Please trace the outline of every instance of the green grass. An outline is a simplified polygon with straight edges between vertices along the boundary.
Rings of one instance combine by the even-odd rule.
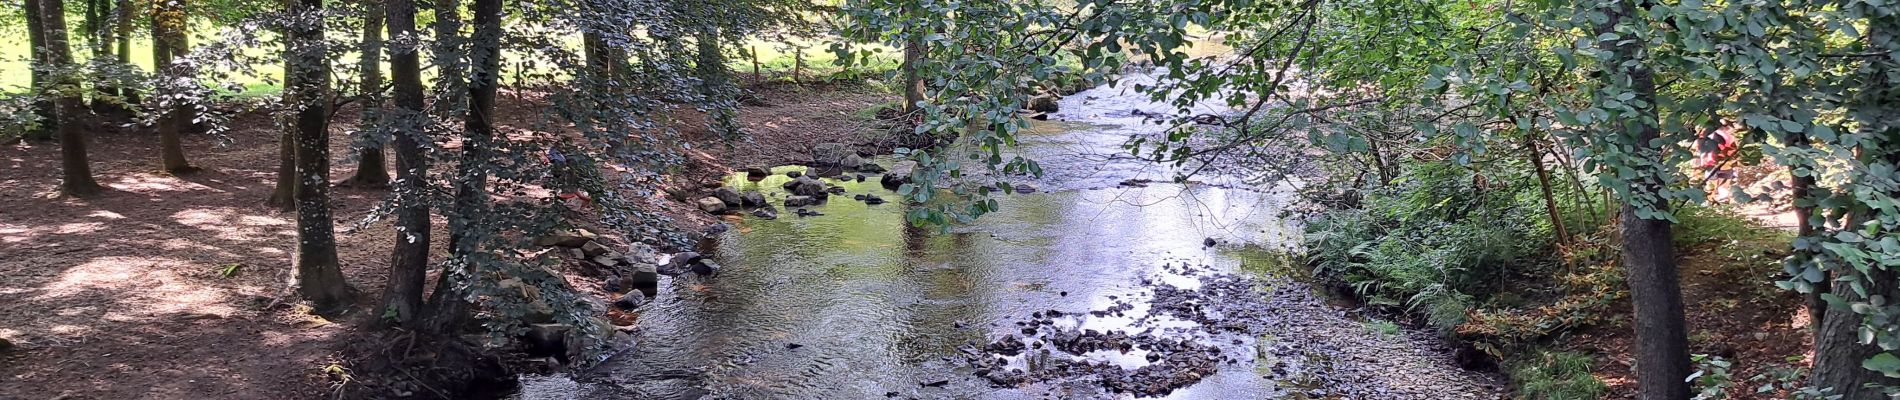
[[[1591,374],[1590,370],[1594,363],[1591,357],[1582,353],[1540,350],[1526,357],[1508,361],[1510,378],[1518,389],[1518,399],[1576,400],[1592,400],[1602,398],[1607,391],[1607,386]]]
[[[1381,336],[1387,338],[1391,338],[1400,336],[1402,332],[1400,326],[1391,321],[1380,319],[1372,319],[1364,323],[1368,330]]]

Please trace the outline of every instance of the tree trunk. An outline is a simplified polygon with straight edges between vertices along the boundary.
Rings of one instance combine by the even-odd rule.
[[[917,32],[908,32],[903,53],[903,61],[900,67],[904,77],[904,97],[905,103],[903,109],[907,115],[918,111],[918,104],[924,100],[925,86],[919,68],[924,59],[926,51],[925,45],[922,40],[922,34]]]
[[[294,129],[290,127],[288,123],[282,123],[279,147],[279,161],[274,188],[271,195],[265,202],[266,206],[272,207],[285,212],[296,210],[295,201],[298,183],[296,171],[296,137]]]
[[[418,328],[423,319],[423,299],[431,239],[431,223],[425,183],[430,161],[420,145],[427,132],[422,127],[425,103],[421,78],[419,53],[414,47],[390,49],[391,75],[394,86],[395,111],[385,117],[397,119],[399,131],[393,132],[397,173],[395,196],[397,233],[383,302],[385,313],[394,313],[398,321],[411,328]],[[416,33],[416,6],[413,0],[390,0],[386,6],[389,37],[413,37]]]
[[[154,4],[152,19],[153,52],[155,73],[165,75],[186,73],[182,68],[174,67],[174,57],[185,53],[186,11],[182,0],[157,0]],[[172,104],[164,108],[156,123],[160,139],[161,167],[164,171],[176,174],[193,172],[197,170],[188,163],[182,147],[182,132],[194,117],[192,106],[184,104]]]
[[[486,188],[487,172],[494,132],[493,117],[500,64],[501,0],[476,0],[471,4],[474,32],[467,51],[471,66],[468,87],[468,109],[464,119],[466,136],[462,142],[462,159],[458,166],[459,179],[451,212],[459,217],[451,217],[449,247],[451,254],[463,268],[461,276],[477,276],[480,265],[471,261],[489,235],[481,231],[488,228],[471,224],[476,217],[485,213],[488,205]],[[465,321],[471,308],[461,285],[456,282],[458,275],[445,270],[430,301],[435,308],[431,328],[439,332],[447,332],[457,328]]]
[[[131,38],[133,10],[131,0],[118,0],[114,20],[113,36],[116,41],[117,51],[115,52],[119,65],[131,68]],[[141,97],[132,87],[118,88],[118,93],[121,97],[123,102],[128,105],[136,105],[142,101]]]
[[[31,56],[30,84],[34,92],[43,93],[45,88],[51,84],[49,70],[50,64],[47,58],[50,51],[47,47],[45,21],[45,15],[42,11],[42,3],[56,0],[25,0],[25,12]],[[40,121],[36,128],[26,133],[26,138],[34,140],[52,140],[59,123],[55,101],[49,97],[41,96],[33,104],[34,113]]]
[[[287,52],[287,92],[292,99],[290,105],[298,108],[295,117],[296,143],[296,173],[301,183],[296,193],[298,244],[293,285],[301,296],[312,303],[319,312],[332,312],[348,307],[354,299],[354,289],[345,281],[337,255],[328,195],[329,183],[329,136],[327,122],[328,107],[326,103],[330,73],[323,38],[324,33],[320,19],[312,16],[322,10],[324,0],[298,0],[295,10],[300,16],[289,29]]]
[[[1552,225],[1559,245],[1568,246],[1572,241],[1564,223],[1561,210],[1554,198],[1550,175],[1544,164],[1543,155],[1538,146],[1535,134],[1531,132],[1524,132],[1527,154],[1537,174],[1549,221]]]
[[[62,182],[59,190],[64,195],[82,197],[96,194],[104,190],[94,179],[91,172],[86,148],[88,139],[81,122],[88,112],[81,94],[81,83],[78,77],[71,74],[59,74],[51,77],[57,82],[59,97],[55,100],[62,159]],[[45,39],[45,47],[41,50],[45,55],[46,65],[62,71],[70,70],[73,66],[64,17],[63,0],[41,0],[38,5],[42,20],[41,25]]]
[[[1883,352],[1877,345],[1861,343],[1859,333],[1865,315],[1844,309],[1827,312],[1816,334],[1815,362],[1810,384],[1818,388],[1832,388],[1831,395],[1842,395],[1841,400],[1864,400],[1889,399],[1877,388],[1867,388],[1866,384],[1900,385],[1900,380],[1889,378],[1878,372],[1862,367],[1862,362]],[[1869,269],[1871,273],[1866,276],[1868,293],[1889,299],[1900,298],[1900,287],[1896,286],[1896,275],[1877,266]],[[1850,302],[1863,301],[1867,299],[1846,285],[1838,285],[1834,293]]]
[[[1817,226],[1812,220],[1816,204],[1812,198],[1812,190],[1816,183],[1813,175],[1803,176],[1797,173],[1797,167],[1791,165],[1788,169],[1791,179],[1790,186],[1792,194],[1793,212],[1797,221],[1797,237],[1813,237],[1817,232]],[[1823,299],[1822,295],[1831,291],[1831,282],[1832,274],[1824,272],[1820,282],[1810,282],[1814,289],[1804,295],[1806,306],[1810,314],[1810,328],[1816,331],[1814,346],[1819,349],[1822,335],[1818,334],[1822,328],[1829,306]],[[1811,146],[1809,138],[1803,133],[1791,133],[1787,145],[1792,148],[1807,149]],[[1806,249],[1793,249],[1794,259],[1803,263],[1813,260],[1816,254]]]
[[[382,35],[384,22],[383,7],[380,0],[369,0],[363,4],[366,9],[361,41],[359,65],[361,76],[359,91],[364,98],[358,131],[371,135],[380,135],[378,116],[382,113],[384,80],[381,71],[381,58],[385,44]],[[344,181],[345,185],[370,188],[385,188],[389,186],[389,173],[386,167],[387,160],[380,140],[371,140],[359,150],[358,163],[355,175]]]
[[[1669,203],[1660,196],[1665,180],[1661,175],[1670,172],[1663,166],[1662,151],[1656,145],[1661,134],[1653,74],[1637,57],[1646,50],[1643,41],[1602,41],[1599,46],[1611,53],[1605,73],[1606,86],[1617,86],[1626,81],[1636,98],[1650,105],[1639,109],[1636,115],[1624,115],[1613,125],[1618,130],[1611,135],[1635,134],[1632,158],[1649,165],[1639,165],[1643,174],[1631,182],[1629,198],[1624,201],[1621,220],[1624,249],[1621,258],[1627,269],[1634,310],[1639,398],[1645,400],[1684,400],[1689,398],[1690,386],[1685,380],[1691,373],[1684,308],[1672,239],[1672,226],[1668,220],[1644,217],[1668,213]],[[1617,2],[1603,10],[1610,18],[1597,28],[1599,34],[1612,31],[1623,18],[1636,18],[1634,2]],[[1642,202],[1647,202],[1654,213],[1643,213]]]
[[[720,32],[716,26],[703,26],[696,38],[696,68],[702,84],[701,95],[710,102],[708,109],[709,128],[729,140],[736,139],[739,129],[736,119],[735,89],[731,85],[731,76],[720,41]]]
[[[1873,321],[1867,321],[1871,317],[1851,309],[1835,308],[1826,311],[1816,334],[1815,360],[1810,385],[1820,388],[1830,388],[1844,400],[1889,399],[1877,388],[1869,388],[1865,385],[1900,386],[1900,380],[1863,367],[1863,362],[1883,351],[1877,344],[1861,342],[1860,331],[1869,322],[1884,329],[1891,329],[1892,318],[1882,314]],[[1867,65],[1860,68],[1867,82],[1850,102],[1858,110],[1854,113],[1862,133],[1872,137],[1890,138],[1900,136],[1900,131],[1891,120],[1899,94],[1890,79],[1900,68],[1900,62],[1888,57],[1867,58]],[[1835,276],[1847,277],[1854,273],[1865,288],[1865,296],[1852,285],[1833,285],[1832,292],[1850,303],[1872,300],[1875,305],[1890,307],[1895,298],[1900,298],[1900,277],[1890,266],[1876,265],[1852,266],[1834,264]],[[1895,34],[1900,34],[1900,15],[1870,16],[1865,31],[1865,36],[1879,48],[1889,48]],[[1863,147],[1857,152],[1866,164],[1900,165],[1900,151],[1884,149],[1878,151]],[[1882,221],[1878,210],[1863,210],[1849,215],[1842,231],[1863,230],[1869,221]],[[1893,228],[1881,227],[1881,231],[1890,232]],[[1900,194],[1889,191],[1888,196]]]

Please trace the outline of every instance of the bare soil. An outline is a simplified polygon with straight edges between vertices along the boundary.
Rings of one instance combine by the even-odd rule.
[[[347,392],[357,379],[348,347],[380,335],[347,318],[336,322],[309,313],[285,290],[295,241],[294,215],[263,206],[272,189],[277,165],[278,133],[265,115],[243,115],[224,143],[202,134],[186,137],[187,154],[204,171],[177,177],[157,172],[156,136],[142,129],[102,129],[95,132],[90,155],[96,178],[109,189],[104,195],[81,199],[57,197],[59,147],[52,143],[27,143],[0,149],[0,258],[0,338],[15,345],[0,348],[0,399],[240,398],[255,399],[331,397]],[[666,184],[695,191],[736,167],[794,163],[809,159],[810,147],[821,142],[867,143],[874,130],[856,115],[860,110],[890,100],[886,93],[856,87],[758,88],[756,101],[739,115],[751,138],[731,144],[706,132],[691,115],[674,125],[687,134],[691,163]],[[380,295],[394,234],[386,222],[352,233],[343,232],[385,198],[384,190],[340,188],[333,191],[339,250],[345,273],[367,302]],[[355,114],[344,110],[334,124],[332,182],[346,179],[355,171],[346,131]],[[674,217],[687,230],[714,221],[678,199],[657,195],[641,205]],[[530,127],[533,107],[504,92],[502,108],[525,111],[504,113],[503,129]]]

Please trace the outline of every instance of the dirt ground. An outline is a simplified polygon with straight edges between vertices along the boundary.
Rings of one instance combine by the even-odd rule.
[[[340,348],[366,335],[353,321],[331,321],[306,313],[285,290],[295,238],[293,215],[262,206],[274,183],[279,135],[262,115],[241,116],[224,146],[204,135],[188,136],[185,145],[193,163],[206,171],[177,177],[156,172],[156,137],[146,131],[96,132],[90,154],[96,178],[110,190],[100,196],[80,200],[50,196],[58,182],[58,145],[33,142],[0,150],[0,284],[0,338],[15,346],[0,349],[0,399],[242,398],[256,399],[328,397],[349,381],[349,364]],[[728,144],[683,119],[678,125],[696,143],[680,186],[706,182],[735,167],[806,161],[812,146],[821,142],[861,143],[872,130],[856,113],[891,97],[875,89],[766,87],[740,116],[751,140]],[[333,191],[339,253],[347,276],[368,301],[381,292],[393,233],[385,222],[350,234],[344,231],[385,197],[381,190],[342,188]],[[333,182],[353,174],[345,131],[353,113],[339,113],[333,144]],[[655,196],[649,203],[687,226],[711,221],[687,205]],[[513,96],[502,94],[503,107],[526,109],[531,105],[507,104]]]

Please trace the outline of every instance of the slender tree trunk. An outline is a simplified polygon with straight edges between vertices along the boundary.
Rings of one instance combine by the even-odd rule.
[[[51,84],[49,71],[50,63],[47,58],[50,52],[46,39],[45,16],[42,12],[42,3],[57,0],[25,0],[25,14],[31,52],[31,61],[30,84],[35,93],[43,93],[44,89]],[[57,107],[52,97],[40,96],[33,104],[34,113],[40,118],[37,128],[26,133],[26,138],[34,140],[52,140],[54,131],[58,130],[59,119],[56,111]]]
[[[298,184],[296,169],[296,143],[297,139],[294,128],[287,122],[280,123],[281,129],[279,148],[279,165],[277,171],[275,184],[271,195],[265,202],[266,206],[272,207],[285,212],[296,210],[296,195]]]
[[[1626,82],[1636,98],[1653,106],[1640,108],[1635,115],[1622,115],[1613,135],[1635,133],[1634,158],[1650,163],[1639,170],[1647,174],[1631,182],[1630,197],[1623,203],[1621,220],[1623,247],[1622,260],[1627,269],[1634,310],[1639,398],[1645,400],[1684,400],[1689,398],[1690,386],[1685,380],[1691,373],[1684,308],[1672,239],[1672,224],[1666,219],[1645,218],[1639,202],[1648,202],[1655,213],[1667,213],[1669,205],[1661,196],[1666,168],[1662,166],[1662,151],[1656,146],[1661,134],[1653,75],[1638,56],[1647,50],[1643,41],[1604,41],[1599,45],[1612,54],[1604,77],[1612,87]],[[1636,11],[1634,2],[1617,2],[1603,10],[1610,18],[1598,28],[1598,34],[1609,32],[1624,18],[1635,18]]]
[[[361,41],[359,68],[362,74],[359,90],[364,97],[359,129],[366,134],[380,135],[378,117],[382,114],[384,80],[381,71],[382,53],[385,45],[382,35],[384,22],[383,7],[380,0],[369,0],[364,3],[366,10]],[[389,173],[386,167],[386,155],[380,140],[373,140],[359,149],[358,164],[355,175],[344,181],[344,185],[372,188],[384,188],[389,186]]]
[[[117,50],[115,54],[120,66],[127,68],[132,68],[130,55],[131,53],[132,19],[135,11],[133,10],[131,0],[118,0],[114,20],[113,36],[116,42]],[[133,89],[128,87],[118,89],[118,93],[121,97],[123,102],[128,105],[136,105],[142,101],[141,96]]]
[[[721,45],[719,28],[715,26],[704,26],[696,38],[696,68],[702,84],[701,95],[712,102],[709,112],[710,129],[730,139],[734,139],[739,130],[736,119],[736,103],[734,95],[735,88],[731,86],[731,74]]]
[[[439,332],[454,331],[467,320],[471,307],[461,284],[457,283],[458,276],[476,276],[479,265],[470,261],[481,247],[480,241],[487,239],[485,235],[470,237],[486,227],[471,224],[475,218],[486,212],[487,204],[486,182],[488,178],[487,169],[494,134],[493,116],[499,69],[501,0],[475,0],[471,6],[475,28],[471,42],[467,48],[470,64],[468,87],[468,105],[464,120],[466,133],[462,145],[462,159],[459,163],[457,189],[452,203],[449,246],[451,255],[462,268],[460,274],[445,270],[430,301],[434,309],[430,329]],[[453,1],[445,0],[445,4],[453,6]]]
[[[286,91],[293,100],[290,104],[298,109],[295,116],[296,144],[296,172],[301,184],[296,193],[298,242],[296,264],[293,284],[301,296],[312,303],[319,312],[331,312],[348,307],[356,295],[343,276],[337,254],[329,202],[329,145],[327,93],[329,89],[329,66],[323,42],[324,29],[318,16],[323,6],[323,0],[297,0],[295,21],[289,30],[286,58],[290,69],[285,72],[289,84]]]
[[[1798,168],[1791,165],[1788,169],[1791,179],[1790,186],[1792,194],[1793,212],[1797,221],[1797,237],[1811,237],[1817,233],[1817,225],[1811,220],[1814,216],[1815,203],[1812,194],[1812,190],[1816,183],[1813,175],[1803,176],[1797,173]],[[1829,306],[1823,299],[1822,295],[1831,291],[1831,273],[1824,273],[1820,282],[1810,282],[1814,290],[1804,295],[1807,308],[1810,314],[1810,328],[1817,332],[1821,329]],[[1789,138],[1787,146],[1806,150],[1810,145],[1808,137],[1803,133],[1792,133]],[[1815,255],[1812,251],[1805,249],[1793,249],[1794,258],[1804,263],[1814,259]],[[1815,347],[1819,348],[1822,335],[1816,333],[1815,338]]]
[[[903,53],[903,61],[900,67],[904,77],[904,113],[909,114],[918,111],[918,104],[924,100],[925,86],[919,69],[926,53],[926,45],[922,40],[922,33],[908,32]]]
[[[62,157],[62,181],[59,192],[67,196],[84,197],[99,193],[104,189],[93,179],[86,150],[88,138],[80,121],[88,114],[82,95],[81,83],[76,76],[69,74],[60,74],[51,78],[57,81],[59,97],[55,100],[59,121],[58,128]],[[46,65],[62,71],[70,69],[74,66],[68,40],[63,0],[43,0],[38,4],[42,19],[41,24],[45,38],[44,50]]]
[[[186,11],[182,0],[155,0],[152,20],[153,54],[156,73],[163,75],[184,75],[184,69],[174,65],[174,57],[185,53]],[[160,139],[161,167],[164,171],[176,174],[193,172],[198,169],[189,164],[182,148],[182,132],[194,117],[193,106],[185,104],[174,104],[164,108],[156,123]]]
[[[1561,210],[1554,198],[1550,175],[1544,164],[1543,154],[1539,147],[1534,133],[1526,132],[1525,142],[1529,160],[1533,165],[1538,176],[1541,192],[1545,205],[1549,221],[1552,225],[1560,245],[1566,246],[1571,243],[1571,238],[1564,223]]]
[[[431,238],[431,225],[425,183],[430,161],[420,145],[427,132],[420,128],[425,119],[423,113],[425,107],[418,48],[390,48],[391,78],[393,82],[395,111],[386,117],[397,119],[393,140],[397,170],[395,197],[397,231],[390,272],[384,295],[384,310],[394,313],[401,322],[411,328],[418,328],[423,319],[423,295],[426,281]],[[386,5],[389,37],[415,37],[417,7],[413,0],[390,0]]]

